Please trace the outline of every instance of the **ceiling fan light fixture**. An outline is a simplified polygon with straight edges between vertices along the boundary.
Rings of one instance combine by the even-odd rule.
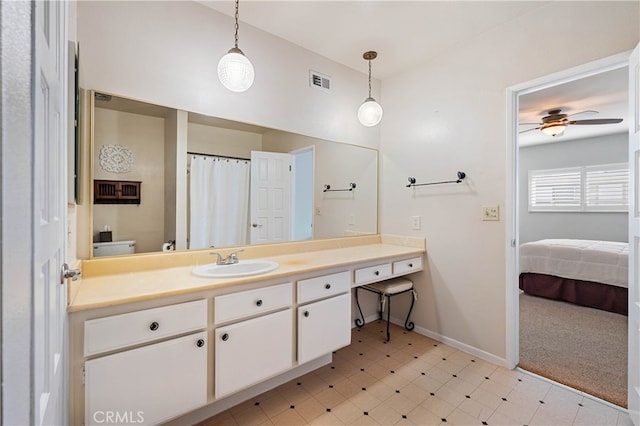
[[[541,131],[545,134],[552,137],[561,136],[564,132],[566,128],[566,125],[562,124],[552,124],[554,125],[547,126],[542,128]]]
[[[223,86],[232,91],[237,92],[241,92],[245,91],[251,87],[253,83],[255,75],[253,65],[238,46],[239,12],[238,14],[239,4],[239,0],[235,0],[235,45],[220,59],[217,69],[218,77]]]
[[[368,51],[363,54],[363,58],[368,61],[369,70],[368,81],[369,86],[368,96],[358,109],[357,115],[361,124],[367,127],[371,127],[377,125],[382,120],[383,110],[381,106],[371,95],[371,61],[377,57],[377,52],[373,51]]]

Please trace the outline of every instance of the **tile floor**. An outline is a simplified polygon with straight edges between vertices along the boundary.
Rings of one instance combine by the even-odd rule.
[[[425,425],[633,425],[625,412],[573,391],[520,371],[505,369],[413,332],[407,332],[400,327],[392,325],[390,343],[384,343],[385,322],[375,321],[352,331],[352,345],[335,352],[332,363],[249,400],[202,422],[199,426],[226,425],[391,425],[398,424]]]

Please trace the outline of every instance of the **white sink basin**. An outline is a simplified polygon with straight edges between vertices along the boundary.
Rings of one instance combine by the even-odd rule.
[[[196,267],[192,271],[193,274],[201,277],[216,278],[229,278],[262,274],[276,269],[279,265],[278,263],[266,260],[242,260],[237,263],[226,265],[220,265],[213,263]]]

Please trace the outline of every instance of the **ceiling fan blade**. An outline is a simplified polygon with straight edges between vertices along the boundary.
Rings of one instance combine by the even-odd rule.
[[[541,126],[540,126],[538,127],[537,127],[525,130],[519,131],[519,133],[524,133],[529,132],[535,130],[537,130],[541,128]],[[533,123],[536,124],[538,123]]]
[[[573,113],[566,116],[569,117],[573,117],[579,115],[591,116],[599,113],[598,111],[592,110],[584,110],[584,111]]]
[[[523,123],[519,122],[518,125],[539,125],[542,123]]]
[[[622,118],[619,118],[615,119],[596,119],[578,120],[574,120],[568,121],[567,125],[568,124],[573,125],[592,125],[609,124],[613,124],[622,122],[623,120]]]

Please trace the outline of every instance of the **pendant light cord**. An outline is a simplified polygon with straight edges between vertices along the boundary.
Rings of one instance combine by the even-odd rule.
[[[239,36],[238,38],[239,22],[239,0],[236,0],[235,3],[235,48],[238,48],[238,44]]]
[[[368,63],[369,71],[368,88],[368,97],[371,98],[371,61],[369,58]]]

